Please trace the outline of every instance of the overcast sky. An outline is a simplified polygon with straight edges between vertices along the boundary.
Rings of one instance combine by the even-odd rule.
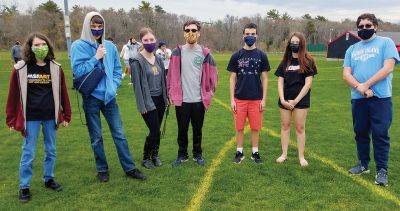
[[[396,23],[400,23],[400,0],[334,0],[330,1],[324,0],[146,0],[153,5],[159,5],[164,8],[167,12],[186,15],[194,17],[202,21],[207,21],[221,19],[227,14],[241,17],[254,15],[258,13],[265,17],[266,12],[271,9],[277,9],[282,13],[286,12],[293,17],[300,17],[308,12],[311,16],[321,15],[326,17],[330,20],[340,21],[346,18],[355,19],[362,13],[368,12],[373,13],[379,18],[385,21]],[[70,10],[73,5],[89,6],[93,6],[99,9],[112,7],[115,9],[123,8],[128,12],[132,7],[137,8],[142,0],[68,0]],[[6,3],[10,4],[16,2],[19,8],[25,10],[32,4],[36,6],[48,0],[0,0],[0,3]],[[53,0],[63,9],[64,9],[64,0]]]

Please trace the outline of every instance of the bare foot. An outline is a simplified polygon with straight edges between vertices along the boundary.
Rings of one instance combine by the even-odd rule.
[[[301,167],[307,167],[308,165],[307,159],[306,161],[304,158],[302,158],[300,159],[299,157]]]
[[[280,156],[280,157],[276,159],[276,162],[280,164],[284,163],[287,159],[287,157],[285,156]]]

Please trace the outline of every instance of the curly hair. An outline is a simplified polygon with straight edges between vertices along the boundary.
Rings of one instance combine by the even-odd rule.
[[[24,44],[22,52],[23,56],[23,60],[28,64],[33,64],[37,62],[34,52],[32,50],[32,45],[34,38],[37,38],[45,41],[48,47],[48,53],[44,60],[46,63],[55,59],[54,53],[54,49],[48,37],[44,35],[39,33],[31,33],[27,38],[25,43]]]
[[[199,21],[193,20],[189,20],[185,22],[183,26],[183,30],[185,30],[186,27],[193,24],[196,25],[198,31],[202,30],[201,29],[201,23]]]
[[[374,26],[378,26],[378,20],[374,14],[369,13],[365,13],[361,15],[357,18],[356,25],[358,26],[361,21],[362,20],[366,19],[372,22]]]

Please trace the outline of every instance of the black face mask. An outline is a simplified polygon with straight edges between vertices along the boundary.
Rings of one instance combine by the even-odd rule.
[[[358,31],[358,36],[363,40],[367,40],[371,38],[376,32],[375,29],[362,29]]]
[[[299,49],[300,45],[298,44],[294,44],[290,43],[289,47],[293,53],[298,53],[299,51]]]

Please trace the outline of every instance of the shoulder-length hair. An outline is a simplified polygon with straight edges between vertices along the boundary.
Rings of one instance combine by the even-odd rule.
[[[33,64],[37,62],[34,52],[32,50],[32,45],[34,38],[37,38],[45,41],[48,47],[48,53],[44,60],[46,63],[55,59],[54,53],[54,49],[48,37],[44,35],[39,33],[31,33],[27,38],[23,48],[23,60],[28,64]]]
[[[299,38],[300,41],[299,46],[298,57],[300,68],[300,72],[302,73],[311,71],[315,71],[315,64],[314,60],[310,54],[308,52],[306,46],[306,40],[304,34],[300,32],[295,32],[290,35],[286,45],[285,50],[284,56],[281,62],[287,68],[290,64],[291,60],[293,59],[292,54],[290,47],[291,40],[294,36],[295,37]]]

